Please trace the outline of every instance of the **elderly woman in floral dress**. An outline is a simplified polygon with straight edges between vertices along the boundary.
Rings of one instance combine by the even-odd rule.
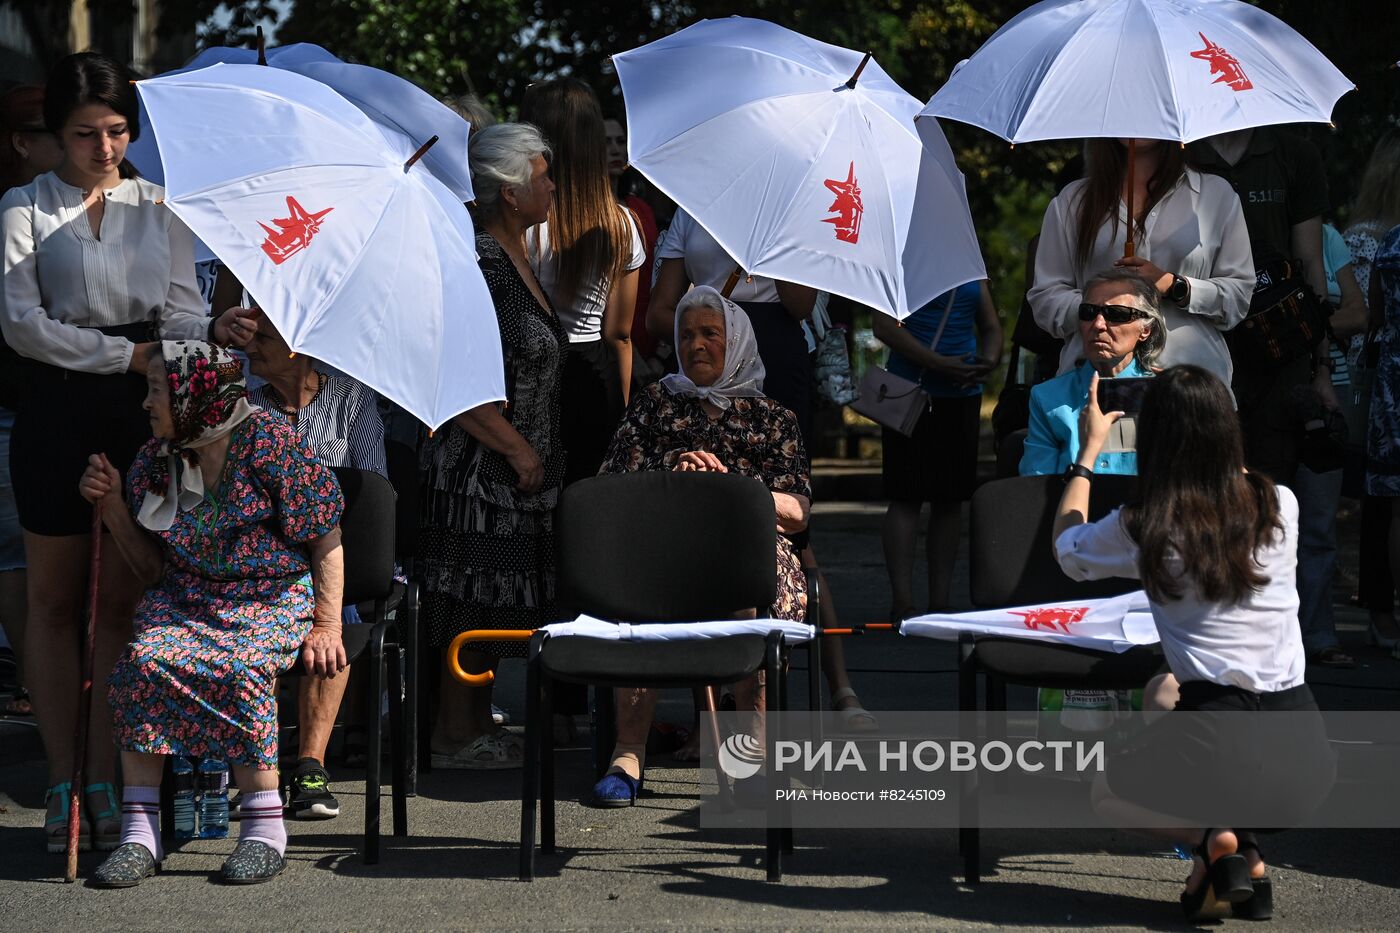
[[[222,868],[225,882],[244,884],[267,881],[283,870],[286,836],[278,787],[275,680],[301,657],[309,673],[331,678],[346,666],[340,635],[343,564],[338,524],[344,501],[333,473],[321,464],[291,427],[247,402],[242,366],[228,351],[199,341],[164,341],[147,368],[146,408],[155,437],[140,450],[128,474],[123,502],[122,479],[103,454],[93,454],[79,490],[100,512],[124,560],[149,588],[136,611],[136,637],[112,672],[110,698],[125,779],[121,844],[92,877],[99,887],[130,887],[156,871],[162,855],[158,829],[159,787],[165,755],[210,756],[229,760],[243,797],[240,843]]]

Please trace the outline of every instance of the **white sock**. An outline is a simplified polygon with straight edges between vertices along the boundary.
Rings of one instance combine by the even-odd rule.
[[[240,823],[239,841],[254,839],[265,843],[281,855],[285,853],[287,837],[283,816],[283,808],[280,793],[274,789],[244,794],[239,807]]]
[[[160,788],[156,786],[139,786],[127,785],[123,790],[121,844],[139,843],[149,850],[158,863],[164,858],[160,840],[159,830],[160,810]]]

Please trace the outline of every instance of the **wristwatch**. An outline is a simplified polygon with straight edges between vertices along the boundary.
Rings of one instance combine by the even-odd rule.
[[[1072,479],[1077,477],[1081,477],[1088,481],[1092,481],[1094,474],[1092,470],[1077,463],[1071,463],[1066,469],[1063,475],[1063,481],[1067,486]]]
[[[1173,274],[1172,282],[1167,291],[1166,296],[1179,307],[1186,307],[1190,299],[1190,287],[1189,282],[1186,278]]]

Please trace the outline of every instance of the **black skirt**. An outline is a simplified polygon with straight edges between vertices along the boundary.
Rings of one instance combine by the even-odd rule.
[[[25,389],[17,410],[10,445],[11,479],[21,528],[37,535],[60,536],[86,534],[91,530],[92,508],[78,493],[78,485],[90,455],[102,452],[124,477],[138,449],[151,437],[149,417],[142,407],[146,392],[146,375],[139,373],[99,374],[67,370],[33,360],[25,360]],[[100,329],[110,336],[122,336],[137,342],[150,340],[148,324],[143,323]]]
[[[740,307],[747,313],[754,332],[759,354],[765,368],[764,394],[790,410],[796,417],[805,444],[809,439],[810,429],[813,362],[800,324],[779,302],[739,302]]]
[[[1335,759],[1328,743],[1324,723],[1308,685],[1264,694],[1204,681],[1182,683],[1176,710],[1161,716],[1129,741],[1123,752],[1109,759],[1106,777],[1111,793],[1155,812],[1173,815],[1203,826],[1223,826],[1269,833],[1263,826],[1285,827],[1299,823],[1325,801],[1335,780]]]
[[[620,422],[623,411],[622,399],[614,353],[604,340],[568,344],[561,377],[561,435],[565,453],[564,485],[596,476],[606,455],[608,446]]]
[[[890,500],[912,502],[962,502],[970,499],[975,488],[981,423],[981,394],[964,397],[934,397],[929,399],[929,407],[922,415],[911,438],[888,428],[882,430],[882,471],[885,495]]]

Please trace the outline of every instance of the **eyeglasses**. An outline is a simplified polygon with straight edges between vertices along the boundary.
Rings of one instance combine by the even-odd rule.
[[[1079,318],[1082,323],[1093,323],[1101,314],[1108,325],[1121,325],[1147,317],[1145,313],[1134,307],[1121,305],[1101,305],[1084,302],[1079,305]]]

